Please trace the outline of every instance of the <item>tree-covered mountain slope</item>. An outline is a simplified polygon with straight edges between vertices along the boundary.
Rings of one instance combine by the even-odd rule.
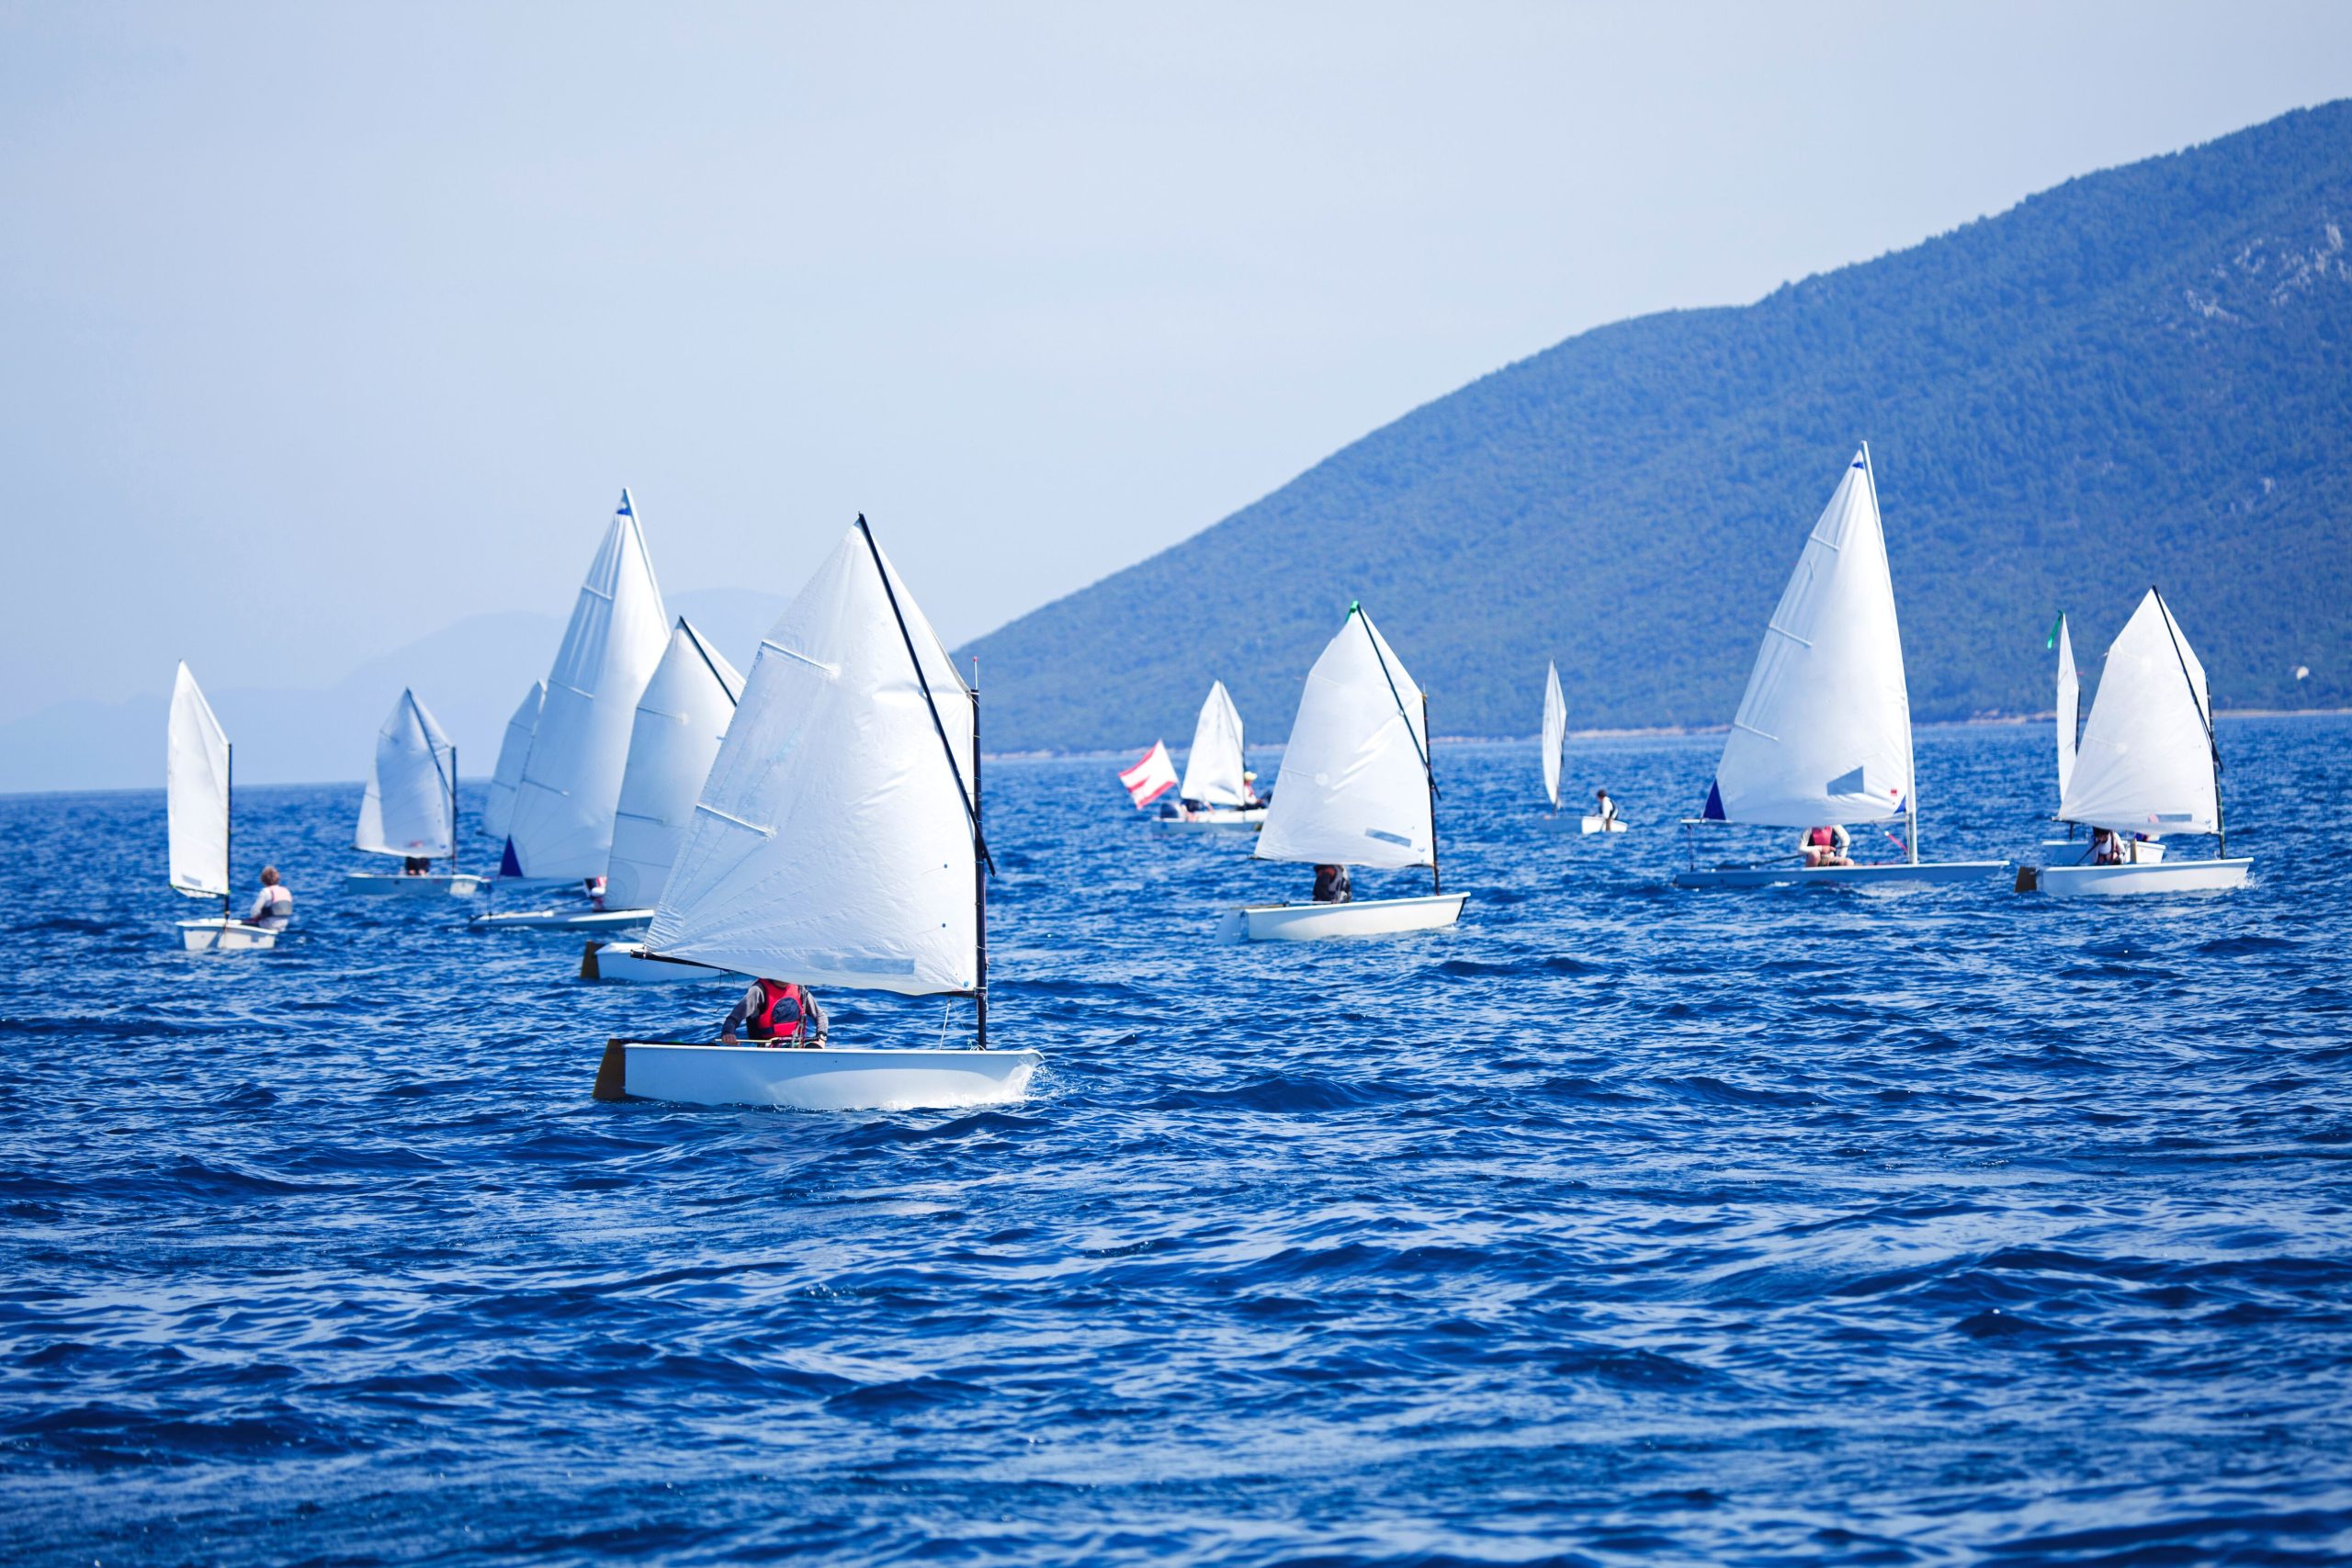
[[[1258,740],[1285,734],[1306,669],[1359,598],[1430,694],[1438,734],[1532,733],[1546,659],[1558,660],[1575,727],[1723,724],[1735,709],[1764,625],[1811,525],[1860,440],[1871,444],[1902,622],[1913,711],[1922,719],[2048,710],[2052,678],[2043,634],[2064,607],[2086,677],[2148,582],[2161,583],[2204,659],[2221,707],[2343,705],[2352,692],[2352,100],[2289,116],[2189,151],[2080,178],[1909,250],[1785,287],[1751,306],[1652,315],[1586,333],[1413,411],[1195,537],[981,637],[992,749],[1182,744],[1211,679],[1226,681]]]

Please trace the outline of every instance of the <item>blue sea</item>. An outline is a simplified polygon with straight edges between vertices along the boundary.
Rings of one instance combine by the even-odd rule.
[[[272,955],[183,954],[171,922],[203,910],[164,887],[161,793],[0,798],[0,863],[17,919],[0,990],[0,1560],[17,1564],[740,1563],[2319,1562],[2352,1559],[2352,853],[2343,829],[2352,722],[2245,719],[2223,723],[2232,849],[2256,857],[2243,893],[2099,902],[2017,897],[2006,877],[1956,889],[1679,892],[1668,886],[1719,739],[1572,740],[1569,787],[1611,787],[1636,830],[1604,840],[1546,821],[1532,744],[1440,748],[1444,884],[1472,896],[1458,930],[1374,943],[1221,948],[1209,942],[1222,907],[1304,892],[1307,869],[1251,863],[1244,840],[1167,834],[1136,817],[1103,761],[991,762],[995,1039],[1046,1056],[1026,1103],[977,1113],[810,1114],[594,1102],[589,1087],[610,1033],[715,1033],[728,989],[584,985],[573,939],[463,931],[461,903],[345,900],[356,785],[242,790],[235,834],[241,887],[270,859],[299,895],[295,936]],[[2047,726],[1923,729],[1917,743],[1928,857],[2030,856],[2054,795]],[[831,994],[837,1040],[967,1038],[969,1005]],[[1425,874],[1364,874],[1359,897],[1424,889]]]

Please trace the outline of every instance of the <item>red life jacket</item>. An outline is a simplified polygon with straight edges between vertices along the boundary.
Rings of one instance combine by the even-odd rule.
[[[747,1014],[746,1031],[751,1038],[761,1040],[798,1038],[804,1029],[808,1010],[804,994],[800,986],[761,978],[754,981],[761,993],[760,1004]]]
[[[1815,847],[1826,849],[1835,847],[1836,836],[1834,829],[1826,827],[1815,827],[1808,836],[1810,844]]]

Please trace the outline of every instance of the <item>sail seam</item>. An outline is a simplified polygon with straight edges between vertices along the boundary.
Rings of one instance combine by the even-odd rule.
[[[773,837],[775,831],[773,827],[767,827],[753,823],[697,801],[695,810],[713,817],[767,837]]]

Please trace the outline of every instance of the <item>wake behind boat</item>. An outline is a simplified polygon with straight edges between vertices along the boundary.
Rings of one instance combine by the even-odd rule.
[[[1458,919],[1465,896],[1442,894],[1436,840],[1436,786],[1428,746],[1426,698],[1358,604],[1351,604],[1342,627],[1310,670],[1255,858],[1317,865],[1317,902],[1251,906],[1229,911],[1219,931],[1224,941],[1298,941],[1389,934],[1453,926]],[[1354,901],[1345,867],[1428,867],[1433,875],[1430,896]]]
[[[350,873],[345,878],[345,892],[359,896],[471,896],[481,879],[458,870],[457,748],[412,690],[404,690],[379,730],[354,842],[364,852],[403,858],[402,873]],[[431,871],[431,862],[446,857],[451,863],[446,874]]]
[[[2073,851],[2071,863],[2021,866],[2015,889],[2063,896],[2113,896],[2234,889],[2245,885],[2252,859],[2229,857],[2221,787],[2221,767],[2206,673],[2158,590],[2152,586],[2109,649],[2091,712],[2072,762],[2062,754],[2062,820],[2093,829],[2087,844],[2053,846]],[[2211,859],[2166,858],[2160,839],[2165,834],[2215,835],[2218,848]],[[2062,715],[2062,746],[2068,727]]]
[[[957,1108],[1019,1100],[1041,1058],[1035,1051],[989,1048],[986,897],[989,858],[982,830],[978,703],[861,517],[763,639],[662,893],[644,954],[811,986],[973,998],[976,1031],[973,1049],[759,1045],[614,1038],[607,1043],[594,1090],[598,1100],[647,1099],[701,1105],[747,1104],[815,1110]]]
[[[1678,887],[1741,887],[1792,884],[1940,883],[1979,879],[2006,868],[2007,862],[1921,862],[1911,730],[1900,635],[1867,444],[1857,454],[1815,525],[1773,613],[1701,817],[1683,825],[1690,864],[1672,878]],[[1735,824],[1799,829],[1806,841],[1784,859],[1698,867],[1694,830]],[[1905,823],[1902,862],[1853,864],[1845,855],[1843,828]]]

